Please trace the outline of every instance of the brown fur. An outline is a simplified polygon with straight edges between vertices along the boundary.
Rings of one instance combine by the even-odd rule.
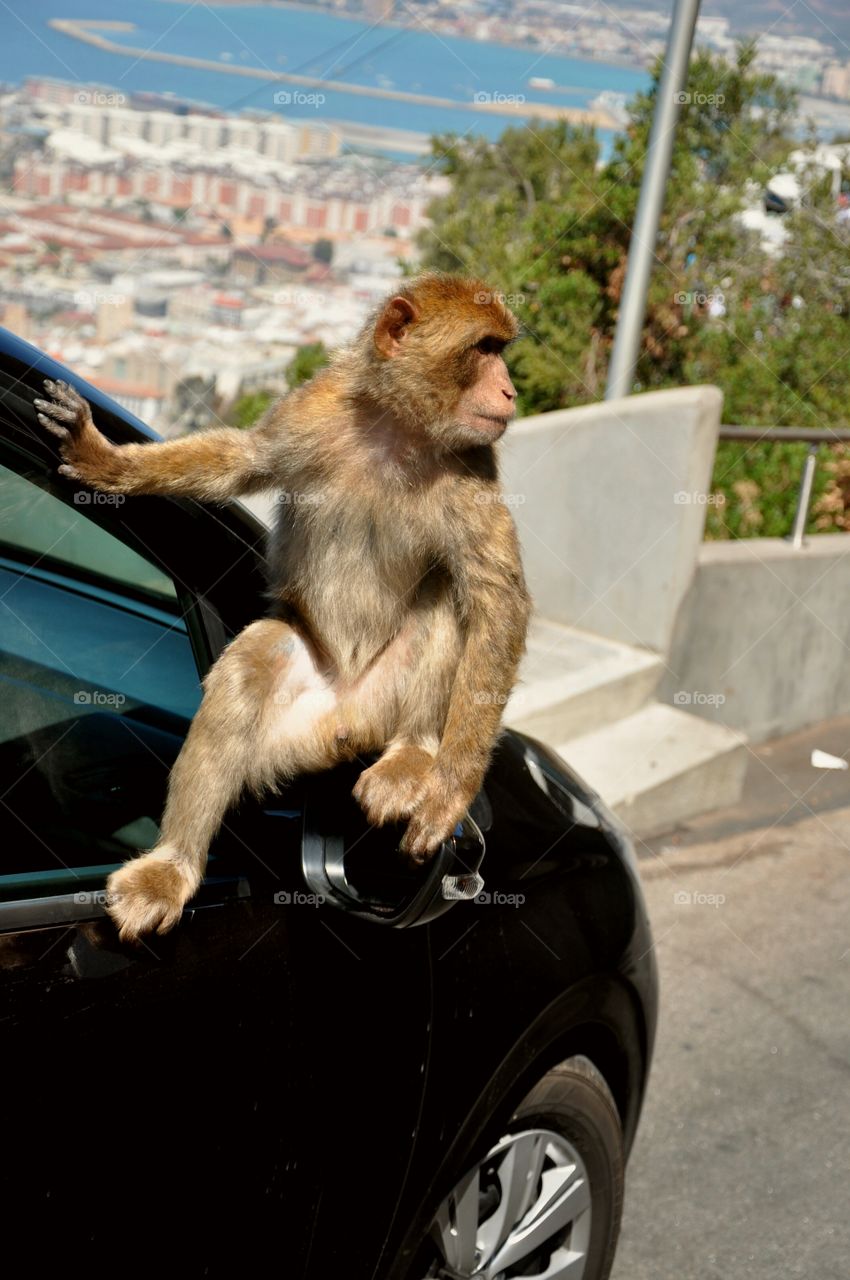
[[[361,774],[353,793],[371,823],[377,825],[409,818],[423,789],[427,774],[433,763],[435,753],[420,745],[398,743],[395,747],[386,751],[379,761]]]
[[[259,794],[277,781],[376,749],[384,754],[359,780],[354,793],[372,823],[407,819],[403,848],[417,861],[430,855],[464,815],[481,784],[524,644],[530,606],[513,522],[500,494],[494,446],[513,411],[514,391],[498,351],[518,332],[513,316],[481,282],[431,274],[406,283],[327,369],[273,407],[250,433],[226,428],[159,444],[114,446],[97,431],[87,403],[65,384],[45,384],[50,399],[38,401],[41,422],[62,437],[63,473],[99,488],[129,493],[163,493],[218,500],[272,486],[285,490],[269,551],[269,600],[273,616],[248,627],[229,645],[205,678],[204,698],[171,775],[160,843],[109,877],[110,911],[125,938],[171,927],[203,877],[208,847],[227,809],[246,787]]]

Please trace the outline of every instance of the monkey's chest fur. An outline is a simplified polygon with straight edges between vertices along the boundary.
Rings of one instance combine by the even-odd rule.
[[[448,589],[440,563],[438,531],[442,526],[440,498],[406,504],[391,488],[382,493],[374,486],[357,492],[317,486],[315,490],[306,489],[283,500],[269,546],[269,579],[272,601],[291,610],[327,654],[343,679],[357,679],[397,634],[422,599]]]

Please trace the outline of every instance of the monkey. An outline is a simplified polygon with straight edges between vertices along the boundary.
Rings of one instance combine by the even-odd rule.
[[[171,495],[214,503],[265,490],[283,490],[267,551],[268,615],[253,622],[228,643],[203,679],[203,697],[171,772],[158,842],[109,875],[106,888],[107,909],[125,942],[173,928],[204,876],[209,846],[228,810],[247,791],[259,796],[277,784],[374,752],[378,760],[362,771],[352,792],[370,824],[405,823],[400,849],[414,864],[423,864],[451,834],[481,788],[524,648],[531,607],[515,525],[500,488],[496,445],[516,412],[516,395],[502,352],[518,334],[518,322],[501,298],[480,281],[431,271],[403,282],[324,368],[271,406],[252,429],[220,427],[172,440],[114,445],[96,427],[89,404],[69,384],[47,380],[35,406],[40,425],[58,437],[62,476],[108,493]]]

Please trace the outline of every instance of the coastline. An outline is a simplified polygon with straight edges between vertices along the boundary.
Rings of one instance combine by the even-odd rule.
[[[540,45],[519,43],[495,37],[487,40],[479,40],[469,34],[457,32],[450,24],[430,23],[429,27],[433,32],[478,45],[494,45],[520,52],[535,53],[554,52],[573,61],[586,63],[593,66],[604,66],[637,73],[650,74],[650,63],[613,58],[601,59],[570,51],[543,49]],[[338,20],[366,26],[373,30],[389,29],[396,30],[416,30],[417,26],[387,19],[372,22],[365,14],[361,17],[346,13],[340,13],[328,5],[300,3],[296,0],[270,0],[260,3],[256,0],[212,0],[209,9],[218,7],[278,9],[314,14],[321,13]],[[159,4],[185,5],[187,0],[156,0]]]
[[[292,73],[245,66],[115,42],[99,33],[104,30],[114,30],[115,26],[109,20],[49,19],[48,26],[66,36],[111,54],[249,78],[295,85],[304,88],[467,112],[520,119],[534,117],[549,120],[563,120],[573,124],[588,125],[607,130],[617,130],[620,124],[605,110],[567,107],[557,104],[533,101],[515,102],[472,102],[373,86],[367,86]],[[128,23],[120,28],[126,31]]]

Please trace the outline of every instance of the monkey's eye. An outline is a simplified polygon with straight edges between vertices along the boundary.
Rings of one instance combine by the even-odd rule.
[[[492,336],[488,336],[481,340],[477,345],[477,350],[481,353],[487,355],[494,354],[498,355],[502,354],[506,344],[501,340]]]

